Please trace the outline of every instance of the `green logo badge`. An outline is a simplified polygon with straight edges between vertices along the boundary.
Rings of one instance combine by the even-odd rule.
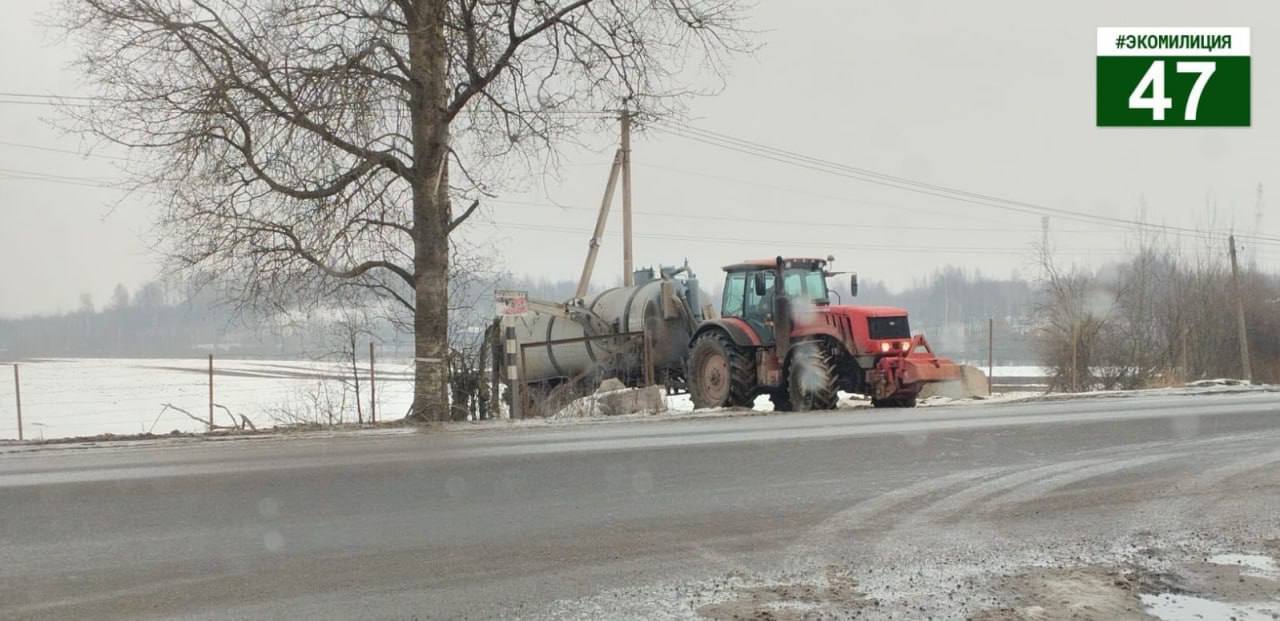
[[[1251,118],[1250,69],[1250,29],[1246,27],[1214,28],[1102,27],[1097,29],[1097,126],[1249,126]]]

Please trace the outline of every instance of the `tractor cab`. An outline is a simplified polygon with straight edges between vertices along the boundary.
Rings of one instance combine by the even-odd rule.
[[[749,406],[757,394],[768,394],[778,410],[834,409],[838,390],[869,395],[876,406],[911,406],[925,382],[959,379],[959,369],[951,361],[934,356],[922,336],[911,335],[906,311],[898,308],[831,304],[841,294],[828,288],[827,279],[838,274],[828,271],[831,258],[781,258],[747,261],[727,266],[720,318],[701,324],[694,335],[687,373],[691,393],[698,407]],[[851,274],[850,295],[857,295],[857,277]]]
[[[724,267],[726,274],[721,310],[721,316],[740,319],[752,327],[764,343],[774,343],[779,283],[784,296],[793,308],[814,308],[830,305],[830,292],[827,287],[825,267],[826,261],[819,259],[789,259],[780,271],[774,260],[745,262]]]

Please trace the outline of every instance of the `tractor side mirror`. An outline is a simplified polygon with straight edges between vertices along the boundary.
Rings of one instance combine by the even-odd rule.
[[[757,297],[764,297],[767,293],[766,283],[763,273],[758,272],[753,275],[752,281],[753,281],[754,292]]]
[[[858,294],[858,279],[857,274],[852,274],[850,281],[850,287],[851,297],[856,297]]]

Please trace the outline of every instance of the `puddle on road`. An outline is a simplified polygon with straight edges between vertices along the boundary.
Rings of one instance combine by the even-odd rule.
[[[1163,621],[1202,621],[1214,619],[1233,619],[1237,621],[1273,621],[1280,617],[1280,602],[1226,603],[1194,596],[1165,593],[1158,595],[1141,595],[1141,601],[1147,613]]]
[[[1211,556],[1204,563],[1187,564],[1182,573],[1182,580],[1186,589],[1199,595],[1173,593],[1143,594],[1140,599],[1147,613],[1162,621],[1200,621],[1210,619],[1232,619],[1238,621],[1274,621],[1280,618],[1280,568],[1274,558],[1266,554],[1225,553]]]
[[[1280,568],[1273,556],[1265,554],[1229,553],[1180,562],[1157,573],[1151,569],[1129,564],[1122,568],[1103,566],[1067,568],[1035,568],[1004,578],[997,588],[1006,594],[1006,607],[983,610],[972,618],[979,621],[1049,621],[1083,619],[1187,621],[1225,620],[1246,621],[1280,621]]]

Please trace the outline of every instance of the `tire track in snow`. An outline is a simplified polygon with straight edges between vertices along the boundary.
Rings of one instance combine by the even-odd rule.
[[[1032,482],[1050,478],[1061,473],[1098,464],[1103,460],[1093,459],[1060,462],[1027,469],[1021,469],[964,489],[945,497],[914,513],[900,523],[894,530],[910,531],[944,519],[959,517],[963,513],[967,513],[987,499]]]
[[[998,495],[988,501],[987,505],[1010,505],[1031,502],[1070,485],[1134,468],[1169,460],[1179,455],[1173,454],[1165,454],[1126,458],[1120,458],[1078,468],[1072,471],[1052,476],[1020,487]]]
[[[903,509],[909,505],[949,488],[962,485],[976,479],[993,476],[1009,469],[1007,468],[986,468],[960,472],[937,478],[929,478],[904,487],[898,488],[857,503],[836,513],[812,528],[792,546],[802,556],[819,555],[831,547],[833,541],[857,531],[864,531],[878,525],[882,516],[897,509]]]

